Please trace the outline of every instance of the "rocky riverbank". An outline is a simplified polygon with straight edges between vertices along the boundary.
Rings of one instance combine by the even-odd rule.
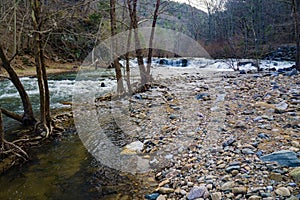
[[[130,100],[130,128],[120,123],[120,128],[131,133],[131,139],[127,141],[128,146],[121,145],[124,149],[123,153],[136,153],[149,161],[152,171],[151,176],[155,176],[158,186],[145,195],[145,199],[214,199],[299,199],[300,195],[299,185],[300,147],[300,75],[284,76],[280,74],[253,74],[241,75],[237,73],[206,73],[196,72],[191,70],[159,80],[158,84],[146,92],[134,95]],[[102,112],[105,107],[104,102],[97,102]]]

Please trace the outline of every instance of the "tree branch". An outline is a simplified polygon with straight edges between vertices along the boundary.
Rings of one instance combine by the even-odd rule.
[[[1,108],[1,112],[8,117],[13,119],[22,123],[23,122],[22,117],[21,115],[15,113],[10,111],[3,108]]]

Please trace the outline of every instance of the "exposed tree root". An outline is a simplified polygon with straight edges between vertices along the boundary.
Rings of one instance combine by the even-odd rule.
[[[2,154],[9,154],[11,153],[18,157],[22,158],[25,161],[27,161],[29,157],[27,153],[19,146],[13,143],[17,142],[16,141],[12,142],[9,142],[5,140],[3,142],[2,151],[1,149]]]
[[[48,138],[52,132],[52,128],[49,129],[46,124],[46,123],[39,121],[35,124],[34,128],[34,132],[41,135],[42,136],[46,138]]]

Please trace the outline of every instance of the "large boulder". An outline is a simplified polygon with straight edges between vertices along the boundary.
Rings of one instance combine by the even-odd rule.
[[[300,159],[298,159],[297,155],[295,152],[287,150],[281,150],[283,151],[274,152],[270,154],[265,155],[260,157],[261,160],[265,162],[277,162],[278,164],[282,166],[293,167],[299,167],[300,165]]]

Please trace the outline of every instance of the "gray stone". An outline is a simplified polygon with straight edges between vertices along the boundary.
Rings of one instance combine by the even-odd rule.
[[[280,165],[282,166],[293,167],[299,167],[300,165],[300,159],[297,158],[297,154],[295,152],[286,150],[281,150],[283,151],[274,152],[270,154],[264,155],[266,156],[261,156],[260,159],[265,162],[276,162]]]
[[[245,154],[254,154],[254,153],[251,149],[247,148],[243,149],[242,148],[242,153]]]
[[[193,187],[191,191],[188,193],[187,198],[189,200],[193,200],[199,198],[207,198],[209,195],[209,193],[206,187],[202,186],[200,187],[197,186]]]
[[[237,166],[230,166],[225,169],[226,172],[229,173],[233,171],[234,170],[240,170],[240,166],[236,165]]]
[[[230,139],[226,141],[222,144],[224,148],[225,147],[233,145],[234,142],[236,141],[235,138],[230,138]]]
[[[287,109],[289,105],[284,101],[283,101],[279,103],[275,106],[276,109],[281,112],[286,110]]]

